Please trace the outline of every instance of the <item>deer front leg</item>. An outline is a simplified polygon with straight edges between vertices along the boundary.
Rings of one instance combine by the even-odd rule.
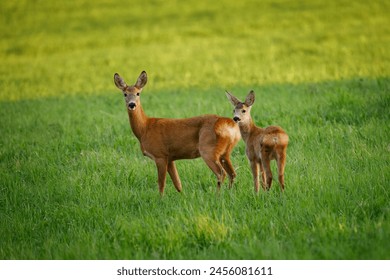
[[[249,162],[250,163],[252,171],[253,178],[254,184],[254,189],[257,194],[259,190],[259,165],[257,161],[253,160]]]
[[[163,159],[155,159],[156,167],[157,165],[158,175],[158,183],[160,195],[162,196],[164,192],[166,178],[167,168],[168,165],[167,160]]]
[[[170,161],[169,163],[168,161],[168,172],[170,176],[177,191],[180,192],[182,191],[182,187],[179,175],[178,174],[174,161]]]

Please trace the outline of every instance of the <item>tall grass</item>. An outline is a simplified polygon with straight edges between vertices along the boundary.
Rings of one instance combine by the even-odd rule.
[[[160,199],[157,188],[155,164],[142,156],[135,137],[131,136],[122,97],[113,94],[97,98],[85,97],[71,97],[60,99],[42,99],[34,101],[2,103],[1,118],[1,228],[2,237],[0,252],[2,258],[86,259],[139,258],[143,259],[254,258],[293,259],[297,258],[352,259],[388,258],[389,206],[389,143],[388,110],[390,102],[386,87],[390,81],[381,80],[358,80],[317,84],[267,86],[258,88],[259,93],[253,111],[256,122],[263,125],[275,123],[286,128],[290,136],[286,174],[287,190],[282,195],[276,182],[269,193],[253,194],[252,181],[242,141],[231,156],[238,173],[237,182],[232,190],[224,189],[219,197],[216,193],[215,179],[202,160],[178,161],[177,166],[183,182],[184,194],[178,194],[168,178],[165,198]],[[230,106],[223,94],[212,90],[203,92],[182,92],[175,97],[175,103],[182,109],[192,95],[207,95],[210,105],[220,103],[217,113],[230,112]],[[162,116],[171,103],[169,92],[159,92],[160,98],[153,98],[145,89],[143,101],[146,112]],[[208,108],[194,107],[196,115],[207,112]],[[237,94],[245,90],[237,88]],[[277,102],[286,99],[291,102]]]
[[[364,2],[278,1],[219,1],[211,3],[192,1],[115,2],[102,0],[92,2],[6,1],[0,2],[0,74],[0,259],[389,259],[389,222],[390,141],[389,112],[390,106],[388,3],[379,1]],[[254,195],[252,180],[242,140],[232,153],[232,160],[238,175],[233,189],[224,188],[217,196],[215,178],[202,160],[178,161],[177,166],[183,185],[183,193],[177,193],[168,177],[165,197],[159,198],[155,165],[141,154],[138,141],[131,133],[122,97],[113,84],[113,72],[119,72],[128,80],[135,79],[141,70],[148,70],[149,81],[141,97],[145,111],[149,116],[170,117],[187,117],[209,113],[231,116],[232,109],[224,94],[225,88],[242,98],[253,88],[257,98],[251,113],[260,126],[281,125],[290,135],[286,172],[286,191],[282,195],[276,182],[270,191]]]

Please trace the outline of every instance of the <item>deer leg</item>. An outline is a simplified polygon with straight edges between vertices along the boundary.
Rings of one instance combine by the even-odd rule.
[[[222,159],[217,163],[220,165],[221,169],[221,183],[222,185],[226,177],[226,171],[223,165],[224,165],[224,160]]]
[[[271,187],[272,183],[272,174],[271,170],[269,154],[267,152],[263,151],[261,153],[261,161],[265,172],[266,182],[266,188],[268,191]]]
[[[250,163],[252,171],[254,186],[254,191],[257,193],[259,190],[259,163],[254,160],[252,161],[250,161]]]
[[[285,186],[284,177],[284,173],[286,157],[286,150],[284,149],[279,153],[278,154],[277,160],[278,172],[278,179],[281,186],[281,190],[284,191]]]
[[[266,189],[266,176],[265,171],[261,162],[259,162],[258,165],[260,166],[260,170],[262,179],[261,184],[262,182],[262,187],[265,191]]]
[[[167,168],[167,160],[163,159],[155,159],[156,167],[157,165],[158,175],[158,183],[160,195],[162,196],[164,192],[166,178]]]
[[[264,162],[263,163],[264,167],[266,176],[266,189],[269,190],[271,188],[272,184],[272,174],[270,165],[270,161],[266,161]]]
[[[182,187],[179,175],[178,174],[174,161],[170,161],[169,163],[168,161],[168,172],[170,176],[177,191],[180,192],[182,191]]]
[[[236,176],[236,173],[232,164],[230,160],[230,156],[228,155],[225,156],[221,159],[223,169],[225,170],[229,177],[229,187],[230,189],[233,185],[234,180]]]
[[[217,179],[217,185],[218,191],[220,190],[221,186],[221,184],[225,176],[225,172],[219,160],[213,156],[202,155],[202,157],[205,162],[208,166],[213,172],[216,175]]]

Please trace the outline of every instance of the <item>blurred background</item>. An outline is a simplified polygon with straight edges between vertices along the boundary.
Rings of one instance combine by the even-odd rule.
[[[89,94],[101,94],[112,90],[112,78],[114,71],[133,80],[143,69],[149,73],[149,89],[164,89],[220,87],[224,89],[236,85],[248,86],[281,83],[294,83],[346,79],[357,77],[378,77],[389,76],[390,70],[390,5],[389,1],[307,0],[296,1],[278,0],[253,1],[249,0],[194,1],[136,0],[126,1],[98,0],[94,1],[82,0],[73,1],[22,0],[18,1],[0,1],[0,100],[13,100],[46,96]]]

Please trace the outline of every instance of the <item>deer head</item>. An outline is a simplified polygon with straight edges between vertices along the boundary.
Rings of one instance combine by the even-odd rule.
[[[135,110],[140,103],[140,93],[141,93],[144,86],[146,85],[147,81],[147,75],[145,71],[142,71],[136,82],[134,86],[128,86],[121,76],[117,73],[115,73],[114,78],[115,85],[122,91],[125,98],[126,106],[129,110]]]
[[[226,95],[227,97],[234,107],[233,111],[234,115],[233,120],[237,123],[239,124],[248,122],[251,118],[250,113],[251,107],[253,104],[255,100],[255,94],[253,90],[251,90],[247,96],[245,102],[241,102],[241,101],[230,93],[226,91]]]

